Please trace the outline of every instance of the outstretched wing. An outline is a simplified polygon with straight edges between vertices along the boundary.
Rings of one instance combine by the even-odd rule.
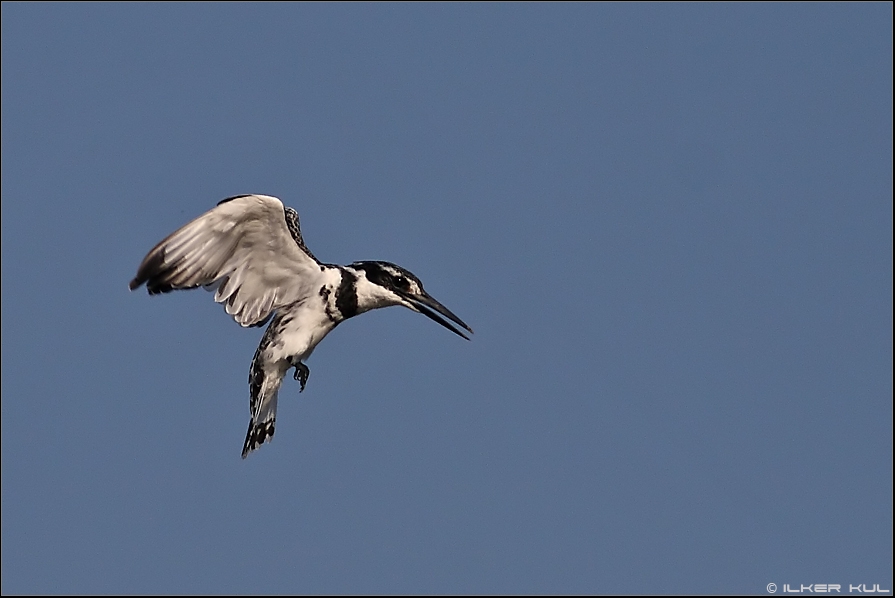
[[[228,199],[165,238],[146,255],[129,287],[132,291],[145,283],[150,294],[163,293],[202,286],[216,291],[214,298],[242,326],[261,325],[277,310],[310,294],[321,271],[320,265],[312,255],[298,244],[287,225],[286,211],[278,198],[262,195],[243,195]]]

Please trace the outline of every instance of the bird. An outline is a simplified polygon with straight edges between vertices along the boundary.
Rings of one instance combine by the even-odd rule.
[[[359,261],[343,266],[320,262],[306,246],[301,233],[298,212],[271,195],[243,194],[222,199],[216,206],[167,236],[148,252],[128,286],[132,292],[145,284],[150,295],[202,287],[214,293],[214,298],[241,327],[260,327],[270,322],[252,359],[249,372],[250,420],[242,451],[242,459],[274,437],[278,395],[284,377],[292,367],[302,393],[311,373],[305,362],[317,346],[336,326],[348,319],[374,309],[400,305],[424,315],[463,338],[470,340],[458,327],[472,334],[469,326],[425,291],[419,278],[407,270],[388,261]]]

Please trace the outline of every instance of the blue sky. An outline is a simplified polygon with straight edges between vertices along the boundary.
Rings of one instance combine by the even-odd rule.
[[[766,584],[875,584],[892,589],[892,4],[809,4],[2,4],[2,593],[767,593]],[[307,391],[288,378],[281,393],[276,438],[244,461],[239,458],[248,418],[247,368],[263,330],[240,328],[201,290],[156,297],[126,289],[142,257],[161,238],[231,194],[270,193],[300,211],[307,244],[325,262],[383,259],[403,265],[477,332],[469,343],[407,309],[380,310],[341,324],[314,352]]]

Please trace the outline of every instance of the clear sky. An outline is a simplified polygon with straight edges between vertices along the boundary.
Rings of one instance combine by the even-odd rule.
[[[767,584],[874,584],[892,590],[892,250],[892,5],[888,3],[790,4],[2,4],[2,593],[767,593]],[[248,367],[263,330],[239,328],[202,290],[155,297],[126,289],[142,257],[157,241],[228,195],[273,194],[300,211],[306,242],[323,261],[388,260],[406,267],[477,332],[470,343],[405,308],[380,310],[343,323],[314,352],[305,393],[289,376],[281,393],[276,438],[245,460],[239,459],[248,420]]]

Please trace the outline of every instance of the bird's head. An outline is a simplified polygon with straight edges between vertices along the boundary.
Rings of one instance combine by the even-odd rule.
[[[469,338],[444,318],[450,320],[472,334],[472,329],[424,290],[422,283],[416,276],[407,270],[390,262],[378,261],[360,261],[349,266],[370,284],[358,287],[358,300],[363,310],[394,305],[402,305],[410,309],[423,314],[469,341]]]

